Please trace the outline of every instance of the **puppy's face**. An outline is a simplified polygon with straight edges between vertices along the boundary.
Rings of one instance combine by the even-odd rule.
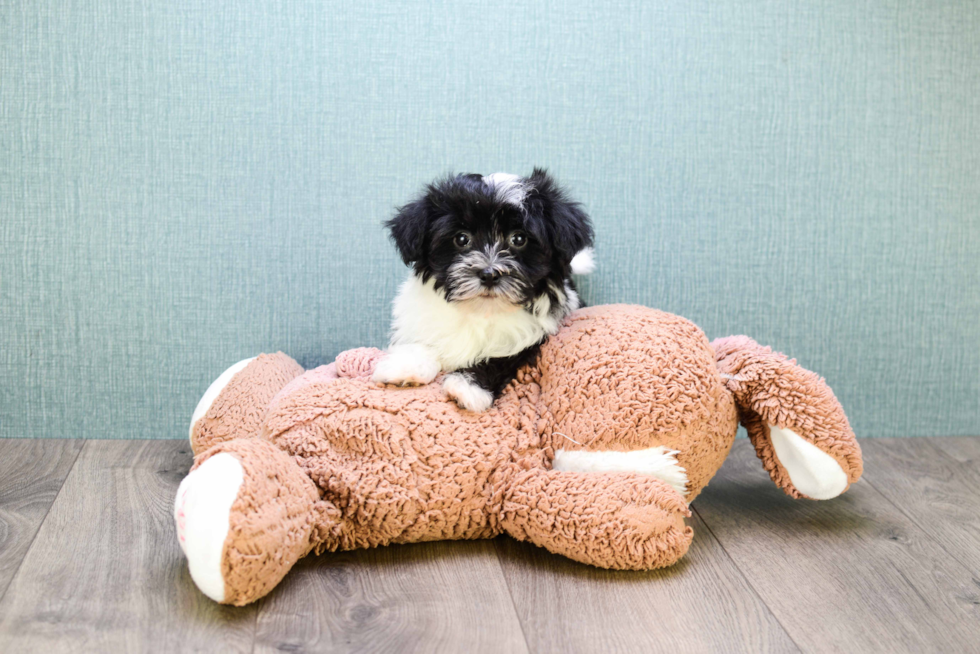
[[[574,202],[570,202],[544,171],[537,170],[528,178],[499,173],[483,177],[475,174],[452,176],[428,186],[423,196],[402,208],[387,225],[403,258],[425,282],[434,278],[436,289],[442,289],[448,302],[463,302],[480,298],[505,301],[513,305],[526,305],[551,287],[561,289],[570,272],[569,264],[575,253],[592,243],[592,230],[588,218]]]
[[[497,201],[495,191],[474,175],[461,179],[456,193],[445,198],[444,211],[435,211],[431,217],[426,244],[425,269],[435,278],[437,287],[444,288],[447,301],[463,301],[477,298],[502,299],[516,305],[528,302],[536,285],[549,271],[551,252],[548,242],[530,230],[520,204]],[[513,193],[518,194],[521,190],[514,187],[520,180],[509,180]]]

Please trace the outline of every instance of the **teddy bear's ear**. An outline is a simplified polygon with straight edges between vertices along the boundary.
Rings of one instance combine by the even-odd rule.
[[[565,190],[560,187],[544,169],[535,168],[528,180],[531,190],[528,195],[527,206],[529,212],[536,213],[545,223],[558,257],[563,265],[568,266],[577,253],[593,245],[593,228],[589,217],[579,203],[571,200]]]
[[[424,244],[429,221],[429,209],[427,197],[423,196],[416,200],[399,208],[395,216],[384,223],[405,264],[410,265],[421,260],[424,254]]]

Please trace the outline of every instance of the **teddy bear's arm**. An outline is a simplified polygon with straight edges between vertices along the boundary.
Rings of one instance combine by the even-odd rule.
[[[612,569],[652,569],[671,565],[686,553],[694,531],[683,522],[690,512],[682,496],[666,482],[650,476],[627,472],[595,473],[533,469],[516,472],[505,493],[501,509],[501,525],[506,533],[520,540],[525,540],[580,562]]]

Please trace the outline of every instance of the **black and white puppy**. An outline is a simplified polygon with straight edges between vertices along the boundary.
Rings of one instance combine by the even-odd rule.
[[[428,384],[442,371],[454,371],[443,379],[443,388],[464,410],[486,411],[522,365],[535,360],[541,343],[558,329],[564,316],[581,306],[571,275],[591,272],[594,266],[592,253],[593,231],[588,215],[542,169],[535,169],[528,178],[506,173],[454,175],[428,185],[420,198],[402,207],[386,225],[406,265],[413,268],[394,301],[392,337],[388,353],[375,367],[373,381],[391,384]]]

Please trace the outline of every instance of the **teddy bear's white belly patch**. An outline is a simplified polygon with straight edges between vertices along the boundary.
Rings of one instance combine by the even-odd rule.
[[[686,471],[678,462],[676,458],[678,451],[661,446],[624,452],[614,451],[556,450],[552,466],[554,470],[563,471],[592,472],[633,472],[652,476],[665,482],[684,496],[688,480]]]

